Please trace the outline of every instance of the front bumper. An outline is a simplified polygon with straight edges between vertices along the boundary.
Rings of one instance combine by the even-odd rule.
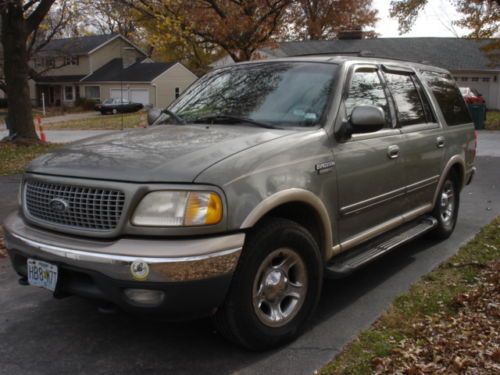
[[[43,260],[58,265],[60,275],[54,295],[73,294],[110,301],[126,310],[158,312],[168,315],[194,315],[208,313],[220,305],[223,301],[239,258],[244,240],[244,233],[213,237],[185,239],[149,239],[126,238],[110,241],[86,239],[58,234],[27,225],[18,214],[14,213],[4,221],[5,241],[13,266],[20,275],[26,276],[26,260],[30,258]],[[142,306],[132,301],[125,295],[124,289],[133,289],[163,290],[165,296],[160,304],[155,306]],[[147,265],[148,272],[139,279],[132,272],[132,265],[138,262]]]

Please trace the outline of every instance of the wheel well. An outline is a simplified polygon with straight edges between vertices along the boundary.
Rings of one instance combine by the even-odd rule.
[[[306,228],[316,241],[323,256],[326,254],[324,254],[326,243],[323,223],[319,215],[314,208],[306,203],[300,202],[290,202],[274,208],[265,215],[259,221],[266,217],[277,217],[291,220]]]
[[[462,167],[460,164],[456,163],[450,169],[449,173],[458,185],[459,186],[459,190],[462,190],[463,186],[464,176],[464,172]]]

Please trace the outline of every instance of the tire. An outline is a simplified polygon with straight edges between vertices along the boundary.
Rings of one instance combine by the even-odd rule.
[[[115,107],[113,110],[112,108],[112,114],[114,115],[118,113],[118,111]]]
[[[443,240],[448,238],[453,232],[456,225],[458,214],[460,201],[459,196],[460,192],[458,178],[454,173],[449,173],[440,189],[434,209],[432,214],[438,222],[437,226],[431,233],[433,237]]]
[[[291,341],[298,336],[313,313],[319,300],[323,278],[323,262],[317,243],[307,230],[293,221],[279,218],[269,218],[248,233],[240,260],[224,303],[215,314],[214,321],[219,332],[231,341],[255,351],[270,349]]]

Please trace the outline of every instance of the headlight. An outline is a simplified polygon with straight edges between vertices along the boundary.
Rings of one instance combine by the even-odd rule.
[[[135,211],[132,221],[132,225],[143,226],[168,227],[169,226],[192,226],[211,225],[219,223],[222,218],[222,201],[218,194],[214,192],[162,191],[156,191],[146,195],[139,204]]]

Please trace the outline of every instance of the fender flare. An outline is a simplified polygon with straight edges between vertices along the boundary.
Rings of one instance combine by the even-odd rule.
[[[458,155],[455,155],[449,159],[442,172],[438,182],[437,187],[434,194],[432,205],[434,208],[437,201],[438,195],[452,167],[456,165],[460,166],[462,173],[462,180],[460,186],[460,190],[465,186],[466,180],[466,171],[465,162],[462,156]]]
[[[315,210],[322,223],[324,236],[324,248],[321,249],[324,259],[329,259],[333,255],[332,244],[333,238],[331,221],[327,210],[320,198],[313,193],[304,189],[292,188],[290,189],[282,190],[264,199],[249,213],[239,228],[244,229],[253,227],[257,222],[272,210],[284,204],[297,202],[306,204]]]

